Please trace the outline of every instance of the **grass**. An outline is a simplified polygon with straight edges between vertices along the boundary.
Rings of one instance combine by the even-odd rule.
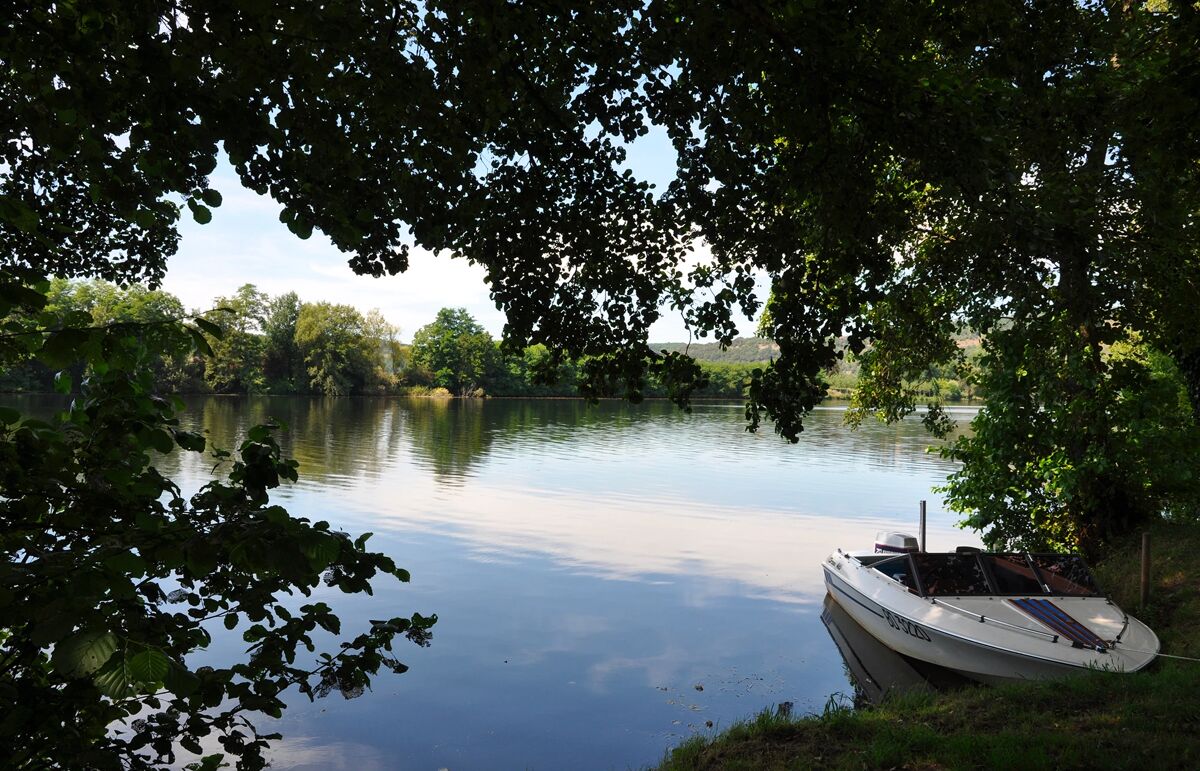
[[[830,702],[823,714],[794,718],[766,712],[713,736],[696,736],[670,751],[659,768],[663,771],[706,769],[1017,769],[1120,769],[1200,767],[1200,662],[1161,659],[1147,671],[1123,676],[1097,672],[1059,681],[972,688],[946,693],[918,693],[895,696],[874,709],[854,710]],[[1150,605],[1139,609],[1139,535],[1111,545],[1107,557],[1094,567],[1101,583],[1117,603],[1149,624],[1162,639],[1163,652],[1200,658],[1200,526],[1163,523],[1152,528],[1152,589]]]

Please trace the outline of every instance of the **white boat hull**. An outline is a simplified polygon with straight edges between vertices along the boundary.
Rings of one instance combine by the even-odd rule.
[[[1105,652],[1081,648],[1055,636],[1000,598],[947,598],[946,604],[917,596],[893,580],[838,551],[823,566],[826,584],[832,597],[857,622],[883,644],[904,655],[953,670],[978,681],[992,683],[1018,680],[1058,678],[1090,669],[1133,672],[1149,664],[1160,648],[1152,631],[1102,598],[1052,598],[1078,619],[1091,626],[1105,641],[1120,637],[1122,641]],[[994,623],[979,621],[980,615]]]

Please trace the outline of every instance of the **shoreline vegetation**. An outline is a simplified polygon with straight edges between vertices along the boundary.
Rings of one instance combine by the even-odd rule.
[[[895,694],[876,707],[854,709],[832,697],[822,714],[795,717],[768,710],[753,718],[711,734],[695,736],[668,752],[657,771],[695,771],[701,769],[939,769],[943,768],[1030,769],[1111,769],[1195,767],[1200,761],[1200,747],[1194,739],[1200,724],[1200,662],[1160,658],[1146,671],[1123,675],[1096,672],[1061,680],[963,688],[956,691]],[[1151,626],[1161,640],[1163,654],[1200,658],[1200,640],[1193,633],[1200,615],[1200,525],[1162,522],[1152,525],[1152,588],[1148,607],[1139,608],[1138,534],[1132,534],[1107,545],[1094,569],[1116,603]]]
[[[400,331],[376,309],[365,314],[350,306],[301,300],[294,292],[272,297],[246,283],[231,296],[214,298],[211,311],[190,313],[204,317],[213,327],[205,353],[162,357],[153,373],[160,390],[178,394],[239,395],[394,395],[419,397],[580,398],[578,386],[583,361],[561,361],[542,344],[515,351],[503,348],[463,309],[443,308],[432,322],[415,331],[409,344],[398,341]],[[189,315],[177,296],[135,284],[125,287],[99,280],[75,281],[56,279],[51,283],[46,310],[98,326],[157,323]],[[708,382],[691,397],[697,401],[743,399],[751,376],[778,355],[778,346],[768,338],[744,337],[723,349],[716,343],[650,343],[655,352],[680,352],[694,357]],[[969,372],[930,370],[925,380],[912,384],[917,396],[945,402],[968,402],[980,400],[969,371],[979,354],[979,340],[964,336],[959,344],[966,354]],[[52,369],[31,358],[0,370],[0,392],[51,393],[63,387]],[[823,373],[829,399],[849,399],[859,380],[859,362],[847,351],[837,366]],[[652,399],[667,398],[667,389],[651,377],[639,395]],[[67,381],[78,383],[80,371]]]

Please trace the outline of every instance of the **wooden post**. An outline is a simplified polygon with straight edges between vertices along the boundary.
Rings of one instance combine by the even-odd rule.
[[[919,548],[921,552],[926,552],[926,511],[927,509],[925,500],[920,500],[920,507],[919,532]]]
[[[1148,604],[1150,590],[1150,536],[1149,532],[1144,532],[1142,537],[1141,560],[1140,598],[1142,609]]]

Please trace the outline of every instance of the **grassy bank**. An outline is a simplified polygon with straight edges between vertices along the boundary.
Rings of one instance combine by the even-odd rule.
[[[660,769],[937,769],[941,768],[1038,769],[1200,768],[1200,663],[1161,659],[1149,671],[1130,675],[1092,673],[1062,681],[973,688],[942,694],[919,693],[895,697],[869,710],[829,709],[821,715],[787,719],[766,713],[712,737],[697,736],[670,752]],[[1195,633],[1200,619],[1200,526],[1162,524],[1153,528],[1153,589],[1149,607],[1138,609],[1138,538],[1115,544],[1095,568],[1103,586],[1120,605],[1149,624],[1161,638],[1164,653],[1200,657],[1200,637]]]

